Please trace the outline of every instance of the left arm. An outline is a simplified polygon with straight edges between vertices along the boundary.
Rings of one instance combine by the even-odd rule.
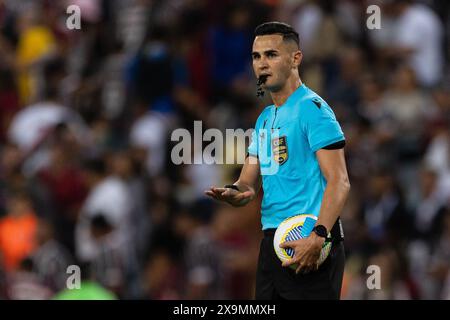
[[[348,195],[350,187],[345,161],[344,153],[344,149],[331,150],[320,149],[316,153],[320,168],[327,182],[322,201],[317,225],[321,224],[325,226],[329,232],[336,221],[342,210]],[[286,242],[279,246],[284,248],[289,247],[294,249],[295,253],[293,258],[288,261],[283,263],[283,267],[298,263],[297,273],[301,271],[307,271],[317,269],[317,261],[319,257],[321,249],[325,239],[317,236],[313,231],[309,237],[298,240]]]
[[[329,232],[335,223],[343,208],[350,189],[350,185],[345,162],[344,149],[331,150],[321,149],[316,152],[316,154],[320,168],[327,182],[323,197],[317,224],[324,225]]]

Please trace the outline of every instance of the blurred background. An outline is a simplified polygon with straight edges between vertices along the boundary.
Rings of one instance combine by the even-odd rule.
[[[209,201],[202,192],[210,186],[234,182],[240,171],[240,165],[174,165],[170,160],[172,130],[181,127],[192,131],[194,120],[202,120],[203,129],[252,128],[262,108],[270,103],[269,96],[258,100],[250,62],[254,27],[271,19],[290,23],[299,33],[304,59],[299,71],[304,82],[329,102],[341,124],[347,140],[346,155],[352,190],[342,215],[347,258],[342,294],[342,299],[450,299],[450,2],[443,0],[413,1],[205,0],[0,0],[0,299],[55,299],[78,298],[131,299],[252,299],[261,231],[258,201],[239,209]],[[381,30],[368,30],[366,8],[373,3],[381,7]],[[68,265],[81,267],[83,290],[67,290]],[[381,290],[367,290],[367,266],[378,265],[381,269]],[[81,30],[67,29],[68,5],[77,4],[81,11]],[[202,150],[192,149],[194,158],[201,157]]]

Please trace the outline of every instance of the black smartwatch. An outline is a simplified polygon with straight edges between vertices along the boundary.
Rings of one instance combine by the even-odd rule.
[[[233,189],[237,191],[240,191],[236,185],[232,184],[227,184],[229,185],[225,185],[224,188],[229,188]]]
[[[328,235],[328,232],[325,226],[321,225],[316,225],[313,229],[312,231],[314,232],[320,237],[327,239]]]

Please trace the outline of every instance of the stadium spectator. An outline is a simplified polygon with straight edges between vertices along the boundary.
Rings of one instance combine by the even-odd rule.
[[[17,269],[23,260],[33,253],[36,248],[36,242],[35,238],[38,220],[36,214],[33,209],[29,196],[24,191],[16,190],[8,194],[7,209],[7,215],[0,219],[0,253],[6,271],[12,271]]]
[[[31,256],[34,271],[45,285],[55,292],[62,290],[66,285],[68,267],[74,263],[74,260],[68,250],[54,238],[54,228],[52,224],[42,219],[39,220],[36,232],[36,249]]]
[[[153,1],[147,0],[69,1],[82,9],[80,31],[66,28],[66,1],[25,0],[21,1],[0,1],[0,298],[48,299],[57,291],[57,298],[126,298],[165,299],[222,297],[252,299],[257,246],[261,236],[257,203],[243,210],[226,207],[187,210],[200,201],[204,188],[235,179],[235,166],[206,165],[203,153],[206,143],[188,151],[190,160],[201,160],[201,164],[174,165],[171,158],[173,129],[184,128],[194,137],[193,121],[202,120],[203,132],[210,128],[226,129],[251,128],[268,100],[255,98],[255,80],[251,75],[251,51],[254,27],[263,22],[277,19],[297,27],[305,59],[300,71],[305,84],[329,101],[346,136],[346,158],[352,189],[342,215],[347,261],[341,298],[348,299],[450,299],[448,210],[450,198],[450,93],[448,76],[450,68],[450,20],[449,1],[259,1]],[[68,264],[80,265],[92,261],[92,273],[83,267],[83,290],[63,290],[66,273],[61,271]],[[366,289],[367,265],[379,263],[384,279],[380,293]],[[366,28],[367,6],[374,3],[381,7],[381,30]],[[199,221],[199,214],[206,210],[209,218]],[[226,144],[224,154],[238,149]]]

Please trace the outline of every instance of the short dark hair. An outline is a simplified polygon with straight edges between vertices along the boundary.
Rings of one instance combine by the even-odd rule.
[[[293,27],[287,24],[282,22],[272,21],[273,22],[268,22],[261,24],[257,26],[254,33],[256,38],[258,36],[266,35],[279,34],[283,36],[283,41],[294,41],[299,48],[299,36]]]

